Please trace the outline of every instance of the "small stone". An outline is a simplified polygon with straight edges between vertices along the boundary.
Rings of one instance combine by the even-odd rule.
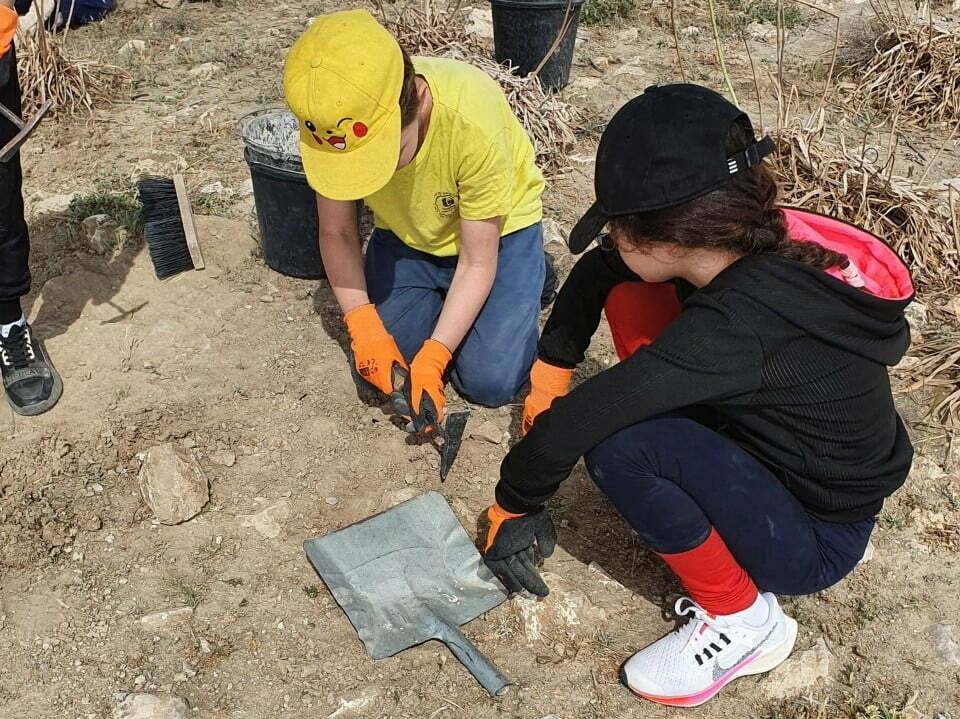
[[[747,32],[751,38],[763,42],[767,42],[776,38],[777,29],[774,25],[766,23],[752,22],[747,27]]]
[[[159,7],[166,9],[175,9],[181,6],[184,0],[154,0],[154,3]]]
[[[493,444],[501,444],[503,437],[503,431],[497,424],[492,421],[488,420],[478,426],[470,428],[469,438],[489,442]]]
[[[272,303],[274,300],[273,296],[272,296],[268,294],[266,295],[262,295],[259,299],[261,302],[266,303]]]
[[[493,28],[493,23],[490,9],[485,6],[472,8],[467,15],[466,26],[467,31],[472,33],[482,39],[488,40],[492,40],[494,35]]]
[[[366,689],[338,699],[338,708],[328,715],[328,719],[337,719],[341,717],[359,717],[368,715],[362,711],[368,705],[377,697],[377,691],[373,689]]]
[[[218,63],[208,62],[199,65],[193,68],[189,72],[189,74],[196,79],[202,81],[211,79],[215,75],[222,70],[222,66]]]
[[[226,189],[221,181],[216,181],[203,186],[198,190],[199,194],[209,196],[221,197],[226,193]]]
[[[830,673],[832,657],[822,637],[817,640],[812,648],[798,652],[770,673],[762,685],[767,695],[775,699],[784,699],[798,695],[813,687],[820,680],[828,680]]]
[[[108,214],[96,214],[85,218],[81,224],[86,236],[90,249],[97,254],[105,254],[113,250],[117,244],[117,235],[118,225]]]
[[[178,49],[184,52],[188,53],[192,52],[193,48],[193,41],[191,37],[180,37],[174,46],[174,49]]]
[[[684,28],[680,30],[680,34],[689,37],[695,37],[699,36],[702,32],[701,28],[692,25]]]
[[[235,452],[227,450],[217,450],[210,454],[210,460],[216,464],[227,467],[233,467],[236,462],[236,456]]]
[[[125,58],[128,58],[136,55],[143,54],[146,50],[146,43],[144,40],[136,39],[130,39],[118,51],[118,56]]]
[[[120,697],[117,705],[114,710],[113,719],[186,719],[189,709],[186,701],[175,695],[159,695],[140,693],[131,693]]]
[[[92,532],[100,530],[102,527],[102,521],[100,517],[94,514],[84,516],[80,519],[79,524],[81,529]]]
[[[209,483],[193,456],[188,451],[169,442],[152,448],[146,454],[138,477],[141,493],[145,502],[161,523],[172,525],[180,523],[197,516],[209,500]]]
[[[603,70],[609,67],[610,63],[610,58],[603,56],[598,56],[591,59],[590,62],[596,69]]]
[[[48,195],[45,193],[38,193],[38,197],[31,203],[31,213],[35,215],[63,214],[69,209],[71,202],[80,194],[76,192],[67,194],[58,194]]]
[[[153,634],[162,633],[176,633],[176,630],[190,623],[194,613],[193,607],[184,606],[150,613],[140,618],[139,623],[143,629]]]
[[[281,524],[290,515],[290,505],[287,500],[283,499],[254,514],[240,516],[243,527],[251,527],[266,538],[273,538],[279,536],[281,529]]]
[[[951,624],[936,624],[930,626],[928,630],[938,657],[945,663],[960,666],[960,635],[958,635],[956,626]]]
[[[338,505],[340,501],[338,497],[334,496],[329,496],[325,498],[326,504],[332,507]]]
[[[143,686],[146,682],[145,676],[141,674],[137,676],[134,680],[134,686],[139,687]]]
[[[923,339],[922,334],[927,325],[928,319],[928,309],[927,305],[917,301],[914,301],[905,309],[904,314],[909,324],[911,332],[911,337],[914,344],[918,344]]]

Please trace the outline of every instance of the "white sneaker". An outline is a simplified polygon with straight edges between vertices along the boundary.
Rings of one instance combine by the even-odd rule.
[[[749,625],[734,615],[713,617],[690,599],[682,598],[676,602],[675,611],[679,616],[691,614],[692,618],[688,623],[638,652],[625,662],[620,671],[621,681],[637,695],[660,704],[685,707],[697,706],[711,699],[727,684],[739,677],[770,671],[789,656],[797,636],[797,622],[783,613],[773,595],[766,593],[761,595],[769,607],[768,620],[761,626]]]

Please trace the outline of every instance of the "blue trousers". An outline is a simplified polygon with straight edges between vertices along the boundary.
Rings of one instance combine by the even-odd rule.
[[[740,565],[746,570],[760,590],[789,595],[811,594],[832,585],[849,573],[863,555],[875,521],[871,519],[847,524],[826,522],[811,516],[770,470],[728,438],[686,417],[655,418],[623,429],[593,448],[585,459],[590,476],[649,547],[660,554],[680,553],[698,547],[714,526]]]
[[[495,281],[489,296],[474,324],[453,356],[449,379],[460,394],[474,403],[496,407],[511,402],[528,378],[530,369],[536,357],[540,300],[544,282],[543,227],[539,223],[501,238]],[[410,248],[390,231],[375,229],[366,249],[365,270],[368,293],[388,331],[392,334],[406,360],[410,362],[434,330],[454,275],[458,257],[438,257]]]

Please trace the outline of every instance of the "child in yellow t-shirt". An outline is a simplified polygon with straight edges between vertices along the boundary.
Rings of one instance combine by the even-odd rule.
[[[497,84],[483,72],[461,61],[406,56],[395,40],[367,11],[354,10],[323,15],[299,38],[287,57],[284,77],[287,102],[300,121],[302,162],[309,182],[318,195],[321,255],[331,286],[345,314],[357,373],[380,391],[391,394],[395,365],[410,370],[410,404],[417,426],[437,425],[443,418],[446,371],[457,390],[471,401],[495,407],[510,402],[527,379],[535,357],[545,269],[541,221],[543,180],[530,141]],[[376,227],[363,259],[354,206],[360,198],[374,211]]]

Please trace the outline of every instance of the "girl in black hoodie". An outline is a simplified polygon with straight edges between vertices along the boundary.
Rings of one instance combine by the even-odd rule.
[[[611,233],[575,264],[542,334],[524,414],[524,437],[504,459],[484,545],[486,561],[510,591],[549,592],[534,567],[533,545],[549,557],[556,535],[544,505],[582,456],[592,477],[642,539],[676,572],[691,598],[677,601],[676,612],[692,617],[687,624],[635,654],[622,667],[621,680],[638,695],[663,704],[691,707],[705,702],[736,677],[768,671],[788,657],[796,637],[797,623],[781,611],[773,593],[796,595],[820,591],[844,577],[862,557],[883,500],[904,483],[913,452],[892,400],[887,367],[897,363],[910,343],[903,311],[914,295],[908,269],[889,247],[865,231],[831,218],[776,206],[777,186],[762,157],[775,149],[769,137],[757,142],[747,116],[716,93],[691,84],[650,88],[619,110],[602,135],[596,166],[597,201],[570,235],[571,251],[583,252],[607,225]],[[605,309],[621,362],[566,393],[575,367],[580,362]]]

